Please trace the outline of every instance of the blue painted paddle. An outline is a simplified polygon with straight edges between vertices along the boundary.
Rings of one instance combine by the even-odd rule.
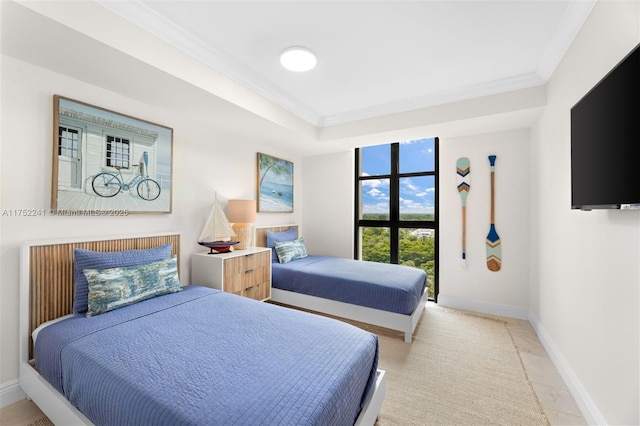
[[[487,236],[486,243],[486,256],[488,269],[492,271],[499,271],[501,268],[501,241],[495,227],[495,213],[494,209],[495,195],[495,165],[496,155],[491,155],[488,157],[490,165],[491,189],[491,205],[490,230]]]
[[[466,209],[467,197],[470,190],[470,163],[469,159],[465,157],[462,157],[457,160],[456,167],[456,171],[458,179],[458,183],[457,188],[461,198],[462,206],[462,259],[461,266],[466,269]]]

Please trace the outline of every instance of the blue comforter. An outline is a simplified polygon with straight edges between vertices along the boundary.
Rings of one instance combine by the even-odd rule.
[[[421,269],[398,265],[322,256],[310,256],[282,264],[276,263],[272,264],[272,287],[309,295],[401,314],[410,315],[418,304],[426,284],[426,273]]]
[[[47,380],[94,423],[100,425],[268,425],[342,425],[353,424],[374,384],[378,357],[377,337],[356,327],[326,318],[251,300],[203,287],[188,286],[181,292],[158,297],[90,318],[78,315],[46,327],[39,333],[35,348],[36,369]]]

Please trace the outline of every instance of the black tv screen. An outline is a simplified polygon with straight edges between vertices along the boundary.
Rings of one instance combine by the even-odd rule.
[[[640,208],[640,44],[612,70],[571,109],[571,208],[584,210],[599,209]]]

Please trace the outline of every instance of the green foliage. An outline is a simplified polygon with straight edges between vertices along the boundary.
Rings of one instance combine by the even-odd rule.
[[[367,220],[389,220],[389,215],[388,213],[378,214],[367,213],[363,214],[362,219]]]
[[[427,285],[429,289],[429,296],[434,297],[435,241],[433,237],[412,235],[413,229],[405,229],[399,230],[399,264],[424,269],[427,273]],[[390,232],[388,228],[366,227],[362,227],[362,256],[363,260],[385,263],[390,263]]]
[[[400,215],[400,221],[434,221],[434,214],[414,213],[404,213]],[[362,217],[363,220],[389,220],[389,213],[365,213]]]
[[[385,263],[390,263],[390,245],[389,241],[390,237],[388,228],[373,228],[370,227],[362,229],[362,252],[363,260]]]
[[[401,214],[400,215],[400,220],[403,221],[435,221],[434,214],[411,213],[403,213]]]

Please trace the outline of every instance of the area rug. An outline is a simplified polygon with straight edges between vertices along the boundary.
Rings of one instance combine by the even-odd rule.
[[[386,397],[376,425],[549,425],[548,421],[529,381],[505,321],[439,307],[432,305],[426,309],[410,344],[404,342],[402,334],[380,328],[358,324],[378,334],[380,343],[380,356],[379,367],[387,372]]]
[[[29,424],[29,426],[55,426],[51,420],[46,417],[43,418],[38,420],[33,423]]]

